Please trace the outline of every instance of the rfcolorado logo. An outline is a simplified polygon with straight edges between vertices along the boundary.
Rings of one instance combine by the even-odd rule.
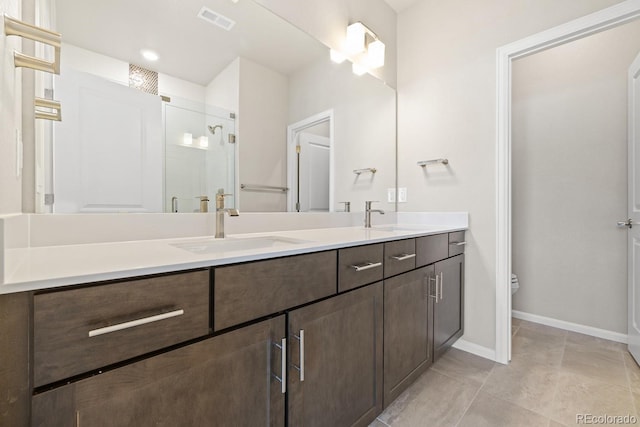
[[[633,415],[611,415],[577,414],[576,417],[576,424],[595,425],[605,424],[608,425],[624,425],[637,424],[637,417]]]

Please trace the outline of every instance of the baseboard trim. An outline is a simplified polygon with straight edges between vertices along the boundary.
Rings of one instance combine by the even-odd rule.
[[[628,343],[628,335],[607,330],[579,324],[537,315],[515,310],[512,310],[512,317],[523,320],[544,325],[579,333],[622,343]]]
[[[495,350],[470,342],[462,338],[460,338],[454,343],[452,347],[475,355],[492,361],[496,361],[496,354]]]

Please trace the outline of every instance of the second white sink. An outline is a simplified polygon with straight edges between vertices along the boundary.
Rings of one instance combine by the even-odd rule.
[[[172,244],[172,246],[198,254],[205,254],[221,252],[233,252],[275,247],[283,247],[306,243],[310,241],[299,239],[290,238],[279,236],[263,236],[265,237],[241,238],[236,238],[230,237],[223,239],[210,239],[179,243]]]

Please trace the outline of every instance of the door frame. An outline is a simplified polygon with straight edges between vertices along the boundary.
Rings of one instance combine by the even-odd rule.
[[[594,34],[627,23],[640,17],[640,0],[627,0],[620,3],[498,48],[496,68],[497,73],[496,112],[496,308],[495,361],[506,364],[511,360],[511,277],[512,247],[511,186],[512,182],[511,167],[511,125],[512,61],[517,59]]]
[[[331,109],[315,114],[302,120],[287,126],[287,185],[289,190],[287,194],[287,212],[294,212],[295,202],[295,196],[297,185],[295,173],[297,160],[296,145],[298,134],[311,127],[326,121],[329,121],[329,148],[330,152],[329,159],[329,212],[334,212],[334,188],[335,184],[334,171],[335,165],[334,134],[334,110]]]

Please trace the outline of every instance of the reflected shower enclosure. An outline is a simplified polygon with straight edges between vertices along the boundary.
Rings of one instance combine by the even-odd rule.
[[[215,201],[215,193],[222,188],[226,193],[235,195],[235,158],[236,154],[235,135],[235,118],[234,112],[217,107],[206,106],[185,100],[172,98],[170,103],[164,103],[165,147],[165,185],[164,212],[201,212],[201,199],[204,195],[211,201]],[[237,203],[235,196],[228,196],[226,203],[227,207],[235,208]]]

